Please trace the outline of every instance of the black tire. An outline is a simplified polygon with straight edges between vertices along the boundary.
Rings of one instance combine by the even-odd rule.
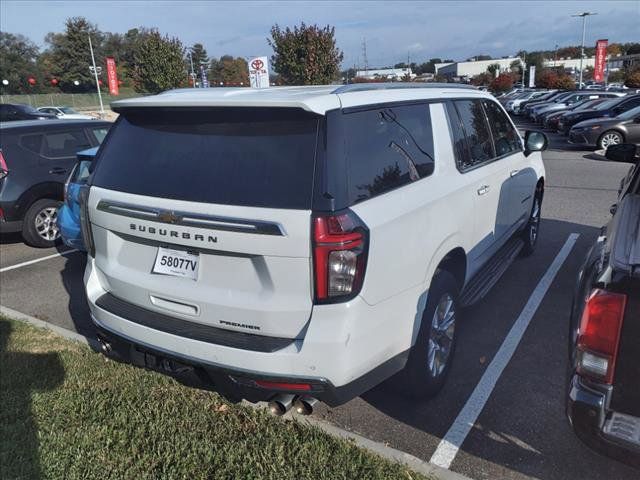
[[[543,196],[541,188],[537,188],[529,219],[526,226],[522,232],[522,238],[524,242],[524,245],[521,251],[521,256],[530,256],[535,250],[539,236],[542,201]]]
[[[63,203],[59,201],[51,199],[40,199],[32,204],[30,208],[26,212],[23,223],[22,236],[24,240],[28,245],[39,248],[47,248],[52,247],[60,240],[59,232],[55,222],[57,215],[57,209]],[[52,213],[52,209],[56,209],[56,213]]]
[[[603,133],[598,139],[597,145],[599,149],[606,150],[610,145],[615,144],[619,144],[624,143],[624,136],[620,132],[613,130],[608,130]],[[612,140],[616,138],[618,140]]]
[[[456,332],[459,315],[458,299],[459,293],[457,283],[452,274],[443,270],[437,270],[430,287],[428,295],[428,301],[424,311],[420,328],[415,344],[412,348],[407,362],[403,370],[394,377],[394,383],[402,394],[411,398],[426,399],[433,397],[442,389],[450,369],[455,350],[457,337]],[[435,337],[441,337],[439,341],[444,341],[449,344],[445,360],[438,363],[441,368],[432,368],[430,364],[430,354],[433,350],[430,346],[430,340]],[[453,313],[453,319],[452,328],[436,331],[435,326],[436,311],[442,312],[446,306],[451,301],[450,309]],[[433,365],[436,365],[436,353],[433,359]]]

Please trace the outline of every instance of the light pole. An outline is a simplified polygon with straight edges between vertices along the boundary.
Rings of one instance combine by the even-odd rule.
[[[194,71],[193,61],[192,58],[192,54],[190,50],[188,53],[190,61],[191,70],[192,86],[195,88],[196,83],[195,78],[196,80],[196,75]]]
[[[597,13],[591,12],[581,12],[583,13],[572,15],[572,17],[582,17],[583,21],[581,49],[580,64],[580,68],[578,89],[582,89],[583,69],[584,49],[586,26],[586,16],[597,15]]]
[[[94,54],[92,46],[90,32],[88,36],[91,55],[93,70],[100,105],[100,112],[102,119],[104,116],[104,111],[99,82],[98,73],[95,62]]]

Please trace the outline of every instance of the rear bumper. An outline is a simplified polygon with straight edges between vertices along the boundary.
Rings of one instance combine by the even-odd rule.
[[[567,414],[570,422],[576,434],[585,444],[603,454],[640,469],[640,445],[637,446],[604,433],[605,424],[613,412],[607,410],[609,392],[599,391],[586,385],[578,376],[574,375],[571,380],[570,389],[567,399]]]
[[[99,300],[107,294],[93,259],[89,256],[85,273],[85,282],[88,301],[94,323],[103,334],[125,345],[124,350],[131,352],[155,352],[159,357],[173,359],[207,373],[217,391],[233,388],[237,395],[248,400],[267,400],[277,392],[253,388],[251,380],[266,379],[272,381],[306,383],[319,386],[312,395],[331,406],[341,404],[374,387],[403,368],[417,328],[416,324],[417,313],[425,296],[420,288],[409,290],[372,307],[359,297],[343,304],[315,306],[302,338],[292,340],[275,350],[225,341],[216,341],[214,333],[202,336],[203,332],[179,331],[180,325],[145,321],[123,310],[114,310]],[[121,355],[127,361],[134,363],[134,354]],[[161,310],[152,312],[147,310],[150,314],[163,315]],[[236,382],[231,377],[242,379]]]

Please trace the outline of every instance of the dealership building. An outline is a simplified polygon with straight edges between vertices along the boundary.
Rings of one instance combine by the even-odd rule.
[[[488,60],[459,62],[440,64],[436,64],[436,74],[444,76],[448,79],[461,78],[471,78],[475,76],[486,72],[488,67],[491,65],[498,64],[500,68],[500,71],[509,71],[514,61],[521,64],[522,60],[518,57],[509,57],[507,58],[494,59]]]

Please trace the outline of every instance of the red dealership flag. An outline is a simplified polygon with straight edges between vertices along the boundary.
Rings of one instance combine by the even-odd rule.
[[[115,60],[111,57],[106,57],[107,71],[107,75],[109,90],[110,95],[118,95],[119,93],[118,79],[117,76]]]
[[[606,52],[608,44],[608,39],[600,39],[602,40],[597,40],[596,45],[595,63],[594,72],[594,81],[599,83],[604,81],[604,72],[606,61]]]

